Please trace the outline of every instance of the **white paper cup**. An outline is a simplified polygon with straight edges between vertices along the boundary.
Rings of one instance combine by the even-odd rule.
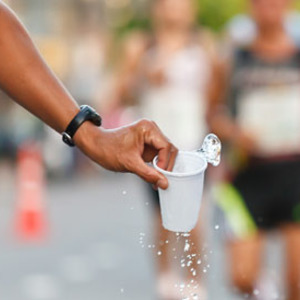
[[[172,172],[165,171],[157,166],[158,157],[155,158],[153,162],[155,169],[165,175],[169,182],[169,186],[167,190],[159,189],[159,193],[160,203],[163,225],[165,229],[176,232],[188,232],[195,228],[199,215],[203,191],[204,176],[207,165],[207,161],[198,152],[190,152],[180,151],[176,159],[175,165]]]

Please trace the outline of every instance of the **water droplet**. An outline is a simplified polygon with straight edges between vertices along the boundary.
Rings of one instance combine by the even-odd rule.
[[[192,261],[190,261],[192,260],[188,261],[187,266],[188,267],[190,267],[192,265]]]
[[[259,290],[255,289],[253,292],[253,293],[255,296],[259,295]]]
[[[160,252],[159,250],[157,253],[158,256],[161,256],[162,254],[161,250]]]
[[[124,293],[124,288],[121,288],[120,291],[122,293]]]
[[[203,262],[199,259],[198,261],[197,261],[198,266],[199,265]]]
[[[215,230],[217,230],[221,227],[219,225],[215,225]]]
[[[189,251],[190,247],[190,245],[188,241],[186,240],[184,248],[184,252],[185,252]]]
[[[127,191],[125,189],[122,193],[124,196],[127,195]]]
[[[182,236],[185,237],[190,237],[190,233],[182,233]]]
[[[203,273],[207,273],[207,269],[205,267],[203,270]]]

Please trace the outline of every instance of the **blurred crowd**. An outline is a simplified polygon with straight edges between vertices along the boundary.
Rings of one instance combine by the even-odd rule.
[[[300,300],[300,290],[300,159],[300,14],[294,9],[292,0],[246,0],[248,11],[231,18],[219,33],[198,24],[198,7],[193,0],[168,0],[136,1],[135,5],[130,5],[130,1],[70,0],[66,1],[12,0],[7,2],[15,9],[28,28],[43,56],[80,104],[89,104],[98,110],[106,128],[115,128],[144,117],[154,120],[180,150],[193,150],[199,148],[204,137],[210,130],[216,133],[224,143],[223,162],[217,171],[209,170],[207,196],[213,199],[218,210],[223,214],[231,282],[239,292],[251,299],[280,299],[267,288],[257,289],[262,262],[261,256],[266,234],[270,231],[277,230],[282,234],[286,247],[286,270],[282,273],[287,287],[287,300]],[[65,147],[57,134],[53,132],[1,94],[0,99],[0,150],[1,162],[14,161],[20,145],[33,139],[40,142],[48,172],[56,176],[67,175],[85,168],[86,163],[78,153]],[[157,193],[149,187],[155,205],[156,241],[159,248],[157,292],[162,299],[194,299],[193,294],[205,299],[205,289],[201,283],[200,269],[202,226],[198,225],[189,238],[191,242],[189,270],[184,274],[179,274],[172,266],[172,249],[177,237],[162,228],[159,211],[159,201]],[[136,26],[120,30],[135,14],[143,15],[150,20],[149,26]],[[177,276],[183,276],[187,287],[183,295],[174,288]],[[193,253],[198,253],[199,257],[192,257]]]

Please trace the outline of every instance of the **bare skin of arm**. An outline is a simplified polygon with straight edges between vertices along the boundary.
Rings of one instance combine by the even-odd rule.
[[[63,132],[69,123],[78,112],[79,107],[72,97],[48,67],[40,55],[23,26],[13,12],[5,5],[0,2],[0,87],[14,100],[54,129],[59,133]],[[99,129],[89,122],[85,122],[75,134],[74,141],[81,151],[97,163],[110,170],[122,172],[134,172],[145,180],[166,189],[168,185],[166,178],[145,163],[152,160],[155,155],[159,154],[159,163],[161,167],[171,170],[175,160],[177,150],[168,140],[154,123],[146,120],[142,120],[126,127],[115,130],[110,130]]]

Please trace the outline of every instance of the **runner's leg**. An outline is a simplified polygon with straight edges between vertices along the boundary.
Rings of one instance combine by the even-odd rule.
[[[241,292],[247,294],[252,294],[261,268],[261,260],[264,238],[263,233],[259,233],[243,240],[237,240],[229,242],[228,247],[230,267],[231,279],[234,286]]]
[[[286,225],[282,228],[282,232],[284,237],[286,249],[286,255],[285,257],[286,261],[286,276],[288,295],[288,300],[300,300],[300,225],[295,224]]]

